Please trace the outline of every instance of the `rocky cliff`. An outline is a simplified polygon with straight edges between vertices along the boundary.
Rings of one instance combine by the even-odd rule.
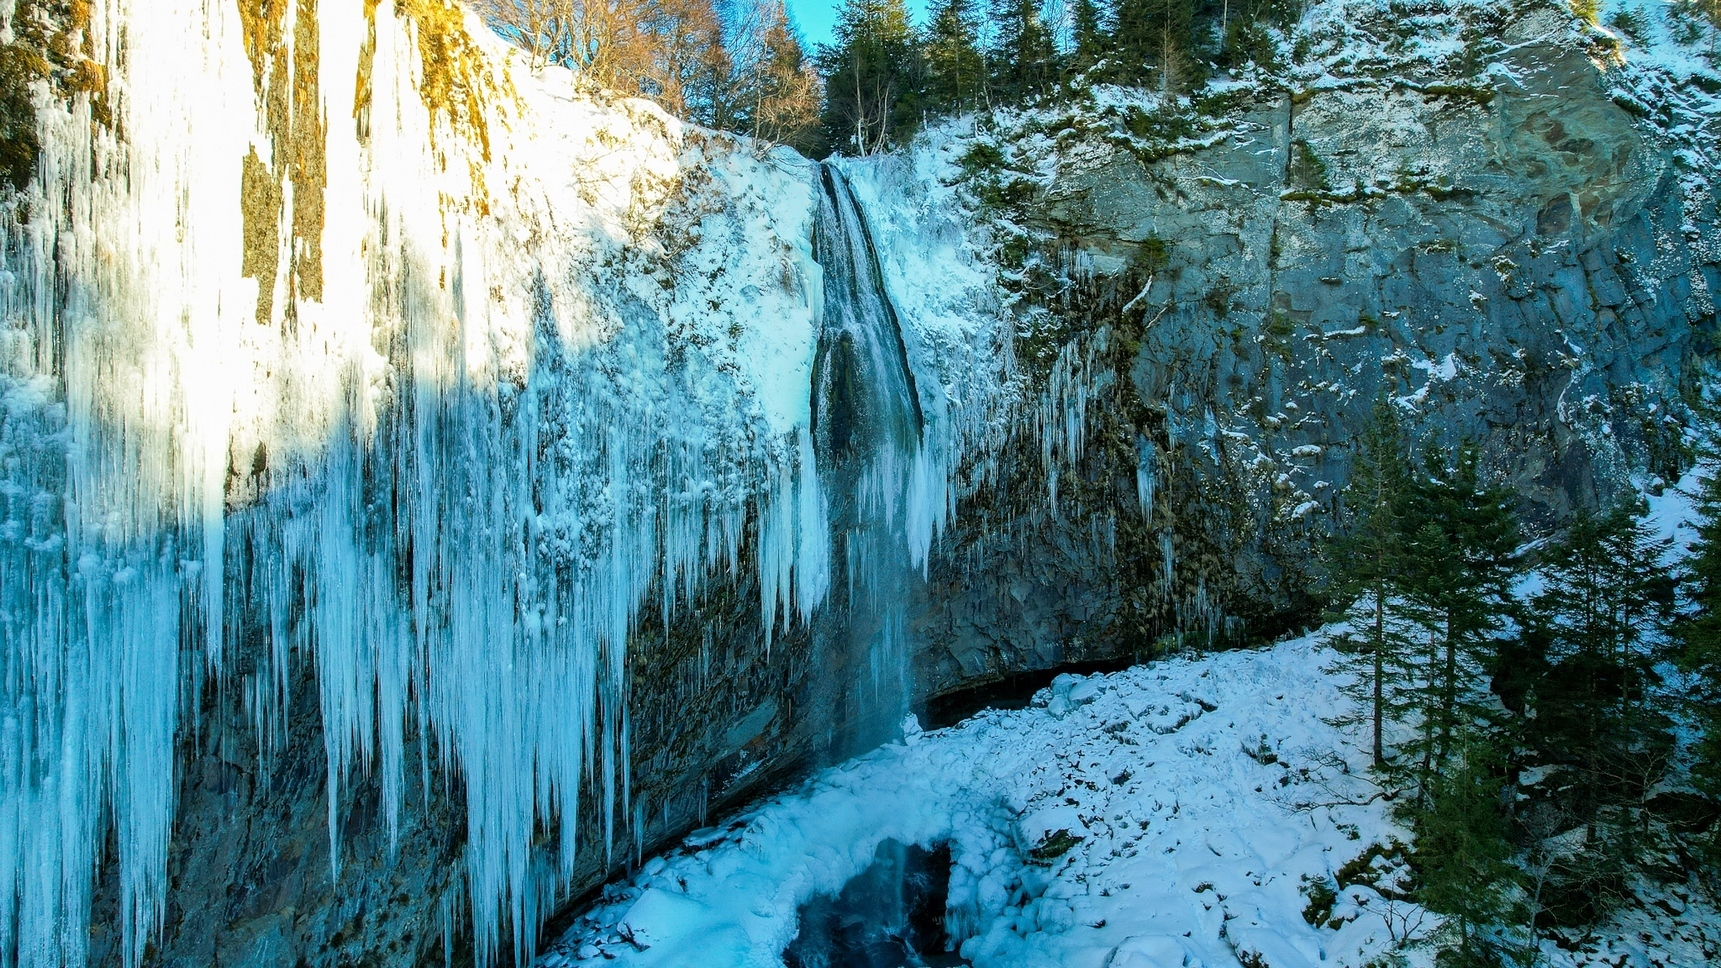
[[[1353,444],[1379,394],[1394,400],[1414,439],[1438,445],[1479,444],[1490,471],[1513,486],[1532,532],[1633,487],[1661,487],[1689,461],[1686,428],[1713,326],[1717,257],[1709,81],[1637,44],[1577,25],[1563,7],[1331,4],[1311,13],[1311,35],[1326,41],[1300,69],[1240,79],[1175,112],[1159,101],[1102,91],[1081,109],[1023,112],[986,131],[959,131],[932,152],[993,232],[1002,289],[1016,307],[1023,354],[1048,372],[1078,344],[1097,359],[1085,449],[1063,456],[1062,507],[1046,500],[1055,465],[1023,453],[960,514],[921,611],[922,679],[936,689],[1041,665],[1151,653],[1189,637],[1250,637],[1306,616],[1315,569],[1309,541],[1338,517]]]

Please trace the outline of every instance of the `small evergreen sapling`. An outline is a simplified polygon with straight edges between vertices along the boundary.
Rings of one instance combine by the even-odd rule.
[[[1341,516],[1348,527],[1326,546],[1329,591],[1337,602],[1346,603],[1343,615],[1351,620],[1327,641],[1346,658],[1341,664],[1354,674],[1347,691],[1369,713],[1373,766],[1380,771],[1387,767],[1383,725],[1388,719],[1399,720],[1404,710],[1400,692],[1407,671],[1406,659],[1414,645],[1413,625],[1405,618],[1403,581],[1406,575],[1403,528],[1409,483],[1403,433],[1392,405],[1384,396],[1376,400],[1369,422],[1361,435],[1350,481],[1342,496]]]

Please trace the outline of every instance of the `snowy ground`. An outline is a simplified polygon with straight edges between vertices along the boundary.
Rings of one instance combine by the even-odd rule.
[[[1437,919],[1393,895],[1405,871],[1394,843],[1409,840],[1369,777],[1363,730],[1328,722],[1350,710],[1331,668],[1337,657],[1315,633],[1259,650],[1176,658],[1102,677],[1061,676],[1025,710],[988,710],[952,728],[922,734],[910,724],[906,739],[829,770],[648,862],[631,881],[613,887],[540,961],[542,968],[613,959],[627,965],[780,966],[780,953],[797,933],[797,910],[815,894],[832,895],[870,864],[878,845],[888,839],[924,846],[948,842],[954,860],[948,918],[964,956],[978,966],[1065,966],[1069,968],[1303,968],[1365,965],[1435,928]],[[1661,886],[1606,929],[1542,944],[1543,964],[1699,968],[1721,954],[1721,919],[1710,900],[1693,888]],[[1690,540],[1689,501],[1678,488],[1651,499],[1651,523],[1682,545]],[[1314,917],[1306,887],[1317,882],[1340,888],[1330,910]],[[1410,946],[1407,964],[1431,962],[1430,948]]]
[[[610,892],[541,963],[550,967],[602,956],[637,965],[774,966],[797,928],[796,909],[815,892],[832,894],[870,862],[885,838],[923,845],[949,840],[957,866],[951,885],[951,912],[973,932],[960,951],[978,965],[1235,965],[1253,951],[1275,968],[1364,961],[1390,943],[1384,899],[1363,888],[1336,913],[1347,920],[1337,931],[1312,927],[1303,917],[1302,878],[1323,878],[1374,843],[1402,837],[1361,772],[1367,759],[1322,719],[1341,709],[1336,685],[1318,671],[1332,656],[1305,637],[1264,650],[1175,660],[1090,679],[1063,677],[1030,709],[985,712],[954,728],[914,736],[841,766],[650,863],[630,884]]]

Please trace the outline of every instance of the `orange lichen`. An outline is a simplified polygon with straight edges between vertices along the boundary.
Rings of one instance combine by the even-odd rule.
[[[267,165],[252,151],[243,161],[241,180],[245,276],[259,280],[257,320],[264,325],[273,321],[273,290],[282,261],[279,248],[285,241],[287,300],[284,311],[287,323],[295,321],[297,299],[320,301],[323,294],[322,237],[325,222],[326,140],[320,93],[320,44],[316,0],[296,0],[290,41],[285,26],[288,0],[237,0],[247,53],[265,131],[271,140],[271,156]],[[291,186],[291,213],[286,213],[287,185]],[[281,239],[281,223],[290,225],[286,240]]]
[[[396,0],[395,13],[410,20],[415,30],[420,59],[419,94],[432,115],[440,112],[455,131],[460,132],[479,145],[483,159],[490,160],[490,136],[484,110],[485,94],[494,95],[496,86],[482,53],[467,32],[462,7],[447,0]]]

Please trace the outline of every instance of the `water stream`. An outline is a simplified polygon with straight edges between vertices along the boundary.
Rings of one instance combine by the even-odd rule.
[[[860,688],[864,704],[875,712],[868,720],[895,724],[908,711],[910,650],[906,625],[907,591],[920,582],[908,524],[915,501],[914,470],[922,458],[923,417],[900,323],[887,291],[868,225],[842,172],[827,163],[820,167],[820,194],[813,253],[824,272],[824,305],[811,389],[811,428],[825,491],[829,497],[833,555],[842,585],[835,599],[846,608],[839,634],[867,660]]]

